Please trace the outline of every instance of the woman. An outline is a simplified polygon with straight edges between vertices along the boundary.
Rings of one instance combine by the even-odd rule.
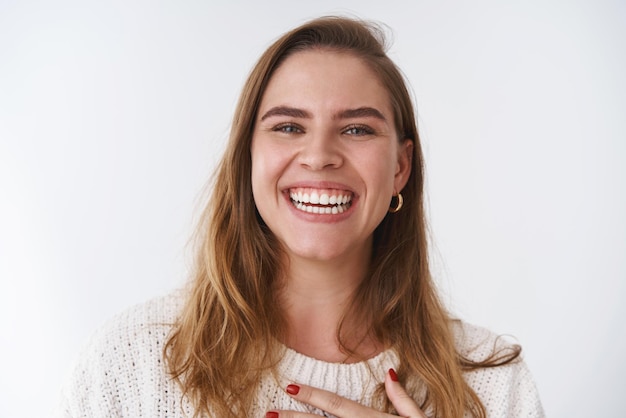
[[[235,114],[229,145],[217,172],[213,191],[198,231],[199,241],[194,277],[189,290],[142,305],[117,318],[95,337],[78,365],[63,408],[68,416],[174,416],[257,417],[360,416],[382,417],[543,416],[531,375],[519,357],[520,347],[507,344],[488,332],[452,319],[440,302],[429,273],[423,201],[423,163],[413,107],[402,76],[384,52],[382,33],[375,26],[344,18],[316,19],[282,36],[262,56],[246,82]]]

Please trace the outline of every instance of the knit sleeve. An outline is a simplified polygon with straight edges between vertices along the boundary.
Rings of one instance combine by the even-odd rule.
[[[465,379],[479,397],[486,409],[488,418],[541,418],[545,416],[540,400],[539,394],[532,376],[522,357],[504,365],[495,367],[481,368],[465,373]],[[512,345],[503,338],[485,329],[466,324],[462,324],[455,334],[460,353],[474,361],[484,360],[495,351],[510,349]]]
[[[177,299],[172,296],[158,299],[131,308],[115,317],[89,339],[79,356],[63,389],[59,406],[56,412],[57,417],[70,418],[175,417],[184,415],[182,411],[191,412],[190,405],[185,402],[178,386],[168,373],[163,355],[163,348],[175,319],[178,307]]]
[[[116,354],[120,343],[119,333],[113,331],[111,324],[105,328],[101,329],[89,339],[81,351],[62,390],[61,401],[56,416],[65,418],[94,417],[110,417],[114,418],[122,416],[119,388],[118,384],[120,368],[124,364]]]

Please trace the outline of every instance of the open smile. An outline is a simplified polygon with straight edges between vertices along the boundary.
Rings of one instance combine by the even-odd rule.
[[[347,190],[327,189],[303,188],[294,188],[289,190],[290,200],[294,207],[303,212],[318,214],[330,214],[328,215],[343,213],[352,205],[353,193]]]

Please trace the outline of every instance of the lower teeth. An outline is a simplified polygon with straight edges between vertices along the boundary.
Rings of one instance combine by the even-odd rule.
[[[308,213],[323,214],[335,214],[342,213],[350,207],[350,203],[343,204],[332,206],[310,206],[305,204],[301,202],[296,202],[292,200],[292,202],[296,208],[300,210]]]

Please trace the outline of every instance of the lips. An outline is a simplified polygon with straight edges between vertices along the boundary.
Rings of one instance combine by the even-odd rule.
[[[301,188],[293,188],[289,190],[290,200],[294,207],[301,211],[309,213],[330,215],[342,213],[348,209],[351,205],[353,197],[353,193],[347,190],[331,189]]]

